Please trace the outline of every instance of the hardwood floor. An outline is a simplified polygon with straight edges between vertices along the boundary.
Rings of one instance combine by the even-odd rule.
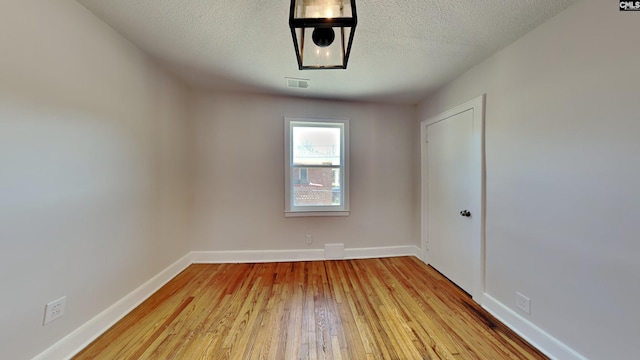
[[[75,359],[380,359],[547,359],[544,355],[529,345],[483,310],[463,292],[436,271],[412,256],[381,259],[249,264],[196,264],[190,266],[76,356]]]

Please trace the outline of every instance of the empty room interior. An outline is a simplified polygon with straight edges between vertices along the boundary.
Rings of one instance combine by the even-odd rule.
[[[1,0],[0,5],[0,271],[3,295],[0,301],[0,359],[138,358],[283,359],[637,359],[640,328],[640,189],[640,45],[640,10],[637,2],[592,0],[382,1],[303,0],[227,1],[181,0]],[[335,10],[329,15],[309,15],[325,3]]]

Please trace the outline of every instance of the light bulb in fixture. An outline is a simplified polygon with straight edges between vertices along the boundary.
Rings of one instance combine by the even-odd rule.
[[[320,47],[326,47],[331,45],[335,39],[335,33],[333,29],[329,27],[316,27],[312,33],[312,39],[315,44]]]

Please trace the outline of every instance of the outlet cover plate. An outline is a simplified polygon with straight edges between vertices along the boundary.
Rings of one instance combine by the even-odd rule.
[[[66,295],[45,305],[45,311],[43,325],[45,325],[63,316],[65,312],[66,300]]]
[[[516,306],[523,312],[530,315],[531,313],[531,299],[522,294],[518,292],[516,294]]]

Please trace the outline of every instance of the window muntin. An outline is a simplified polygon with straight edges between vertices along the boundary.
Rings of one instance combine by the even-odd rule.
[[[347,165],[348,153],[348,120],[333,120],[295,119],[287,118],[285,126],[286,150],[285,158],[286,164],[286,204],[285,215],[290,216],[319,215],[348,215],[348,169]]]

